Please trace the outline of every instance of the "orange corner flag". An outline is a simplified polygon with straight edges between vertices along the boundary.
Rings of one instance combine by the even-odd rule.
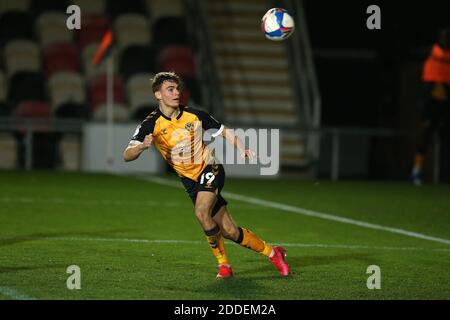
[[[112,46],[113,38],[113,34],[112,30],[110,30],[106,32],[98,49],[96,52],[92,61],[93,64],[96,65],[100,64],[102,60],[106,57],[109,52],[109,51]]]

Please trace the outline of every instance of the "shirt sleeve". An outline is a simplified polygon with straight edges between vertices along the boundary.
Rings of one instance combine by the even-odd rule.
[[[142,122],[142,123],[138,125],[130,141],[131,144],[136,144],[144,141],[145,136],[152,134],[154,129],[155,121],[152,121],[152,119],[147,119]]]
[[[201,110],[196,110],[196,114],[201,122],[204,130],[216,129],[214,133],[210,135],[215,138],[216,137],[221,134],[224,128],[224,125],[209,114],[208,113]]]

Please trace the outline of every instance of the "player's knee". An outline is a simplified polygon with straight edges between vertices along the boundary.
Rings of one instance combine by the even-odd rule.
[[[222,226],[221,230],[224,237],[227,239],[234,241],[239,237],[239,231],[237,227],[232,225],[230,226]]]
[[[208,215],[209,214],[209,210],[208,206],[201,204],[199,204],[195,206],[195,213],[198,219],[201,220],[205,219]]]

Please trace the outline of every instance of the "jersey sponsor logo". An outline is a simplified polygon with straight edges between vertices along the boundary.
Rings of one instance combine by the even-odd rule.
[[[192,122],[188,122],[185,126],[185,129],[189,131],[193,131],[194,129],[194,124]]]

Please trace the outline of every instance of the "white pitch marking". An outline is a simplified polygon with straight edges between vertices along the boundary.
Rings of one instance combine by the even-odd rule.
[[[94,238],[72,237],[47,237],[43,238],[36,238],[36,240],[43,239],[43,240],[68,241],[88,241],[111,242],[141,243],[152,244],[190,244],[201,245],[206,243],[205,241],[187,240],[170,240],[148,239],[115,238]],[[341,244],[323,244],[293,243],[275,243],[278,245],[289,247],[301,247],[324,248],[360,249],[365,249],[388,250],[411,251],[427,251],[450,252],[450,248],[431,248],[409,247],[400,247],[378,246],[355,245]],[[268,243],[271,245],[276,245],[274,243]],[[235,244],[234,242],[230,242],[231,244]]]
[[[0,287],[0,294],[7,296],[16,300],[35,300],[35,298],[25,295],[12,288],[6,287]]]
[[[268,207],[288,212],[339,222],[372,229],[380,230],[403,235],[415,238],[438,242],[446,244],[450,244],[450,240],[427,235],[398,228],[389,227],[352,219],[339,216],[332,214],[324,213],[276,202],[261,199],[247,196],[244,196],[228,192],[221,192],[226,197],[236,200],[261,206]],[[155,177],[148,177],[146,178],[140,177],[140,179],[174,187],[180,187],[180,185],[172,181],[166,179]]]
[[[121,205],[150,206],[173,207],[183,206],[186,204],[179,202],[173,202],[151,201],[147,200],[137,201],[131,201],[111,200],[107,199],[89,200],[86,199],[82,200],[78,199],[56,198],[40,198],[18,197],[0,197],[0,203],[39,203],[66,204],[93,205]]]

